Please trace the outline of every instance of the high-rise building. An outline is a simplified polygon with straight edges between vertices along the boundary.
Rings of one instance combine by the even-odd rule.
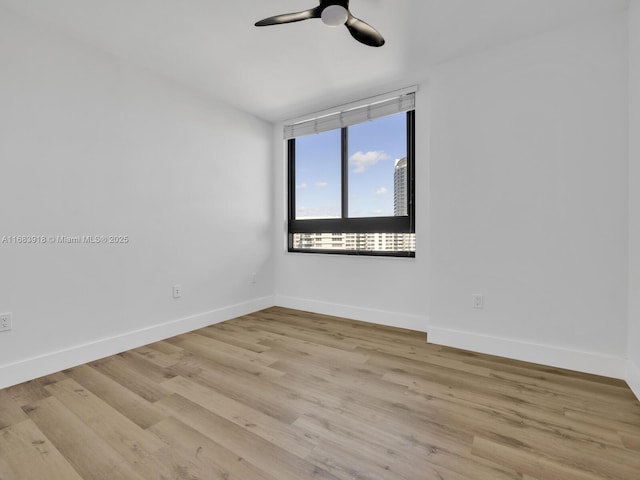
[[[408,216],[407,187],[407,158],[405,157],[396,161],[394,171],[394,216]]]

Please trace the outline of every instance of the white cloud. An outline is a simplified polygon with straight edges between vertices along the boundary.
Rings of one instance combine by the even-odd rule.
[[[301,183],[303,184],[296,185],[296,189],[299,190],[304,190],[308,188],[308,185],[305,183]]]
[[[314,207],[298,206],[296,210],[296,217],[300,219],[335,218],[339,218],[340,214],[339,207],[333,206]]]
[[[381,161],[389,159],[389,156],[383,151],[372,151],[364,153],[359,151],[352,155],[349,159],[349,163],[354,166],[354,173],[362,173],[366,171],[371,166],[375,165]]]
[[[385,195],[390,192],[389,191],[386,187],[382,187],[375,191],[376,195]]]
[[[316,182],[315,185],[318,188],[325,188],[329,186],[330,185],[326,182]]]

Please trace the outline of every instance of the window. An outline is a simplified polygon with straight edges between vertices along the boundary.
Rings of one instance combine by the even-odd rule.
[[[285,127],[285,137],[288,141],[288,248],[293,252],[330,253],[415,257],[414,152],[415,110],[414,111],[414,91],[405,92],[363,105],[315,117]]]

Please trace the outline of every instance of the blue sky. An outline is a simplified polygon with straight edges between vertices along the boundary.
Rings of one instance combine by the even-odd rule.
[[[393,216],[393,179],[395,160],[406,156],[406,114],[402,113],[349,127],[349,216],[354,217]],[[319,134],[296,138],[296,218],[331,218],[340,217],[341,203],[340,129]]]

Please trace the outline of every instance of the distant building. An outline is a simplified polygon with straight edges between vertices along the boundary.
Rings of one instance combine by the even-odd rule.
[[[379,251],[404,251],[415,252],[415,234],[395,233],[305,233],[294,235],[293,247],[300,249],[364,251],[370,251],[374,252]]]
[[[407,188],[407,158],[405,157],[396,161],[394,171],[394,216],[408,216]]]

